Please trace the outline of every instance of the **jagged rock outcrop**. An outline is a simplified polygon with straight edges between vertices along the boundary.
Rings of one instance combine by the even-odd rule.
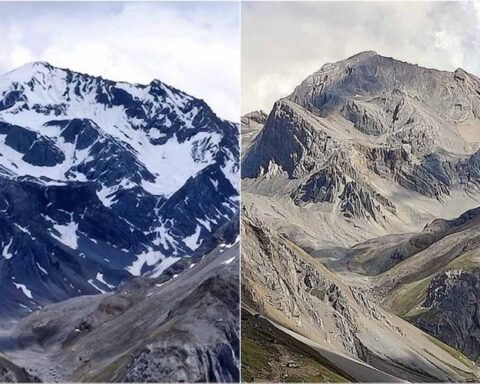
[[[137,356],[128,364],[125,381],[132,382],[237,382],[239,375],[239,371],[235,357],[235,352],[229,344],[221,344],[213,346],[206,346],[202,345],[192,346],[171,346],[163,347],[160,345],[149,346]]]
[[[24,369],[14,364],[0,354],[0,382],[5,383],[37,383],[41,382],[39,378],[31,375]]]
[[[451,346],[460,351],[474,361],[478,361],[480,357],[480,336],[478,332],[480,328],[480,299],[480,271],[473,272],[460,270],[449,270],[434,277],[428,286],[425,299],[421,304],[421,312],[410,319],[412,323]]]

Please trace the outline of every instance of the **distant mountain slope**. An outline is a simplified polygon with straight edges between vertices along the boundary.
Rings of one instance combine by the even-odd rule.
[[[377,238],[355,246],[344,260],[350,269],[357,273],[370,275],[369,284],[375,292],[376,296],[385,308],[407,319],[422,329],[462,352],[476,362],[480,359],[478,331],[480,324],[478,315],[480,280],[480,208],[467,211],[457,219],[449,220],[437,219],[417,234],[408,234]]]
[[[189,267],[168,281],[158,278],[135,277],[113,292],[95,295],[78,297],[48,306],[19,321],[13,328],[0,334],[0,349],[12,361],[46,382],[239,382],[239,304],[238,300],[239,278],[239,247],[238,243],[222,243],[202,259],[191,263]]]
[[[218,118],[204,102],[156,80],[147,85],[116,82],[54,67],[47,63],[38,62],[29,64],[0,77],[0,287],[2,291],[0,302],[0,317],[14,317],[24,315],[49,303],[64,300],[75,296],[109,291],[131,276],[146,275],[158,276],[171,265],[183,257],[198,257],[216,246],[212,234],[238,214],[239,194],[238,178],[239,134],[237,125]]]
[[[261,111],[256,111],[245,114],[241,119],[241,127],[242,147],[242,151],[245,151],[261,129],[262,129],[268,117],[268,116],[265,112],[260,110]]]

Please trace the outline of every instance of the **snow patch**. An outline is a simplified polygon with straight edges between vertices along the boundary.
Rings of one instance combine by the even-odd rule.
[[[78,228],[78,224],[72,221],[72,222],[68,223],[65,225],[56,224],[52,227],[59,233],[59,236],[52,232],[52,236],[64,244],[73,249],[78,249],[78,237],[76,233]]]
[[[159,277],[162,273],[172,265],[176,263],[181,258],[177,257],[166,257],[154,270],[151,276],[153,278]]]
[[[106,293],[106,291],[105,291],[96,285],[94,281],[91,278],[90,280],[89,278],[88,283],[92,286],[98,291],[102,293]]]
[[[192,251],[197,249],[201,244],[202,240],[199,241],[200,234],[201,230],[201,227],[197,224],[195,232],[191,235],[187,237],[184,238],[184,242],[186,246],[192,250]]]
[[[102,273],[97,273],[96,277],[96,281],[97,280],[106,286],[111,289],[114,289],[115,287],[115,286],[110,284],[105,281]]]
[[[8,244],[3,248],[2,252],[2,256],[7,260],[13,257],[13,254],[10,253],[9,249],[13,242],[13,237]]]
[[[37,262],[36,264],[38,269],[45,274],[48,275],[48,272]]]
[[[33,298],[31,291],[26,287],[26,285],[18,283],[13,283],[16,287],[16,288],[21,290],[24,295],[30,299],[34,299]]]
[[[236,256],[233,257],[223,262],[222,263],[222,264],[227,265],[231,263],[235,260]]]

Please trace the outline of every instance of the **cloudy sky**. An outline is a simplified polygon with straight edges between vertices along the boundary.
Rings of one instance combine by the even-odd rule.
[[[423,66],[447,70],[454,70],[459,67],[480,76],[480,2],[396,2],[335,2],[242,3],[242,114],[259,108],[269,111],[276,100],[289,94],[305,77],[319,69],[324,63],[338,61],[362,51],[373,50],[380,54],[419,64]]]
[[[54,65],[111,79],[142,83],[147,83],[156,78],[206,101],[219,116],[238,121],[239,105],[240,66],[239,7],[237,3],[195,3],[191,2],[171,3],[119,3],[115,2],[81,3],[0,3],[0,34],[1,38],[0,73],[4,73],[28,62],[38,60],[47,61]]]

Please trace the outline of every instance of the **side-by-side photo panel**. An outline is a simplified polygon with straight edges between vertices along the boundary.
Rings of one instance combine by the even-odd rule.
[[[0,3],[2,45],[0,71],[0,382],[239,382],[239,210],[240,10],[236,2],[50,2],[32,3]]]
[[[475,2],[246,2],[242,4],[242,147],[241,166],[242,310],[241,373],[243,381],[292,382],[478,382],[480,279],[479,255],[480,203],[480,63],[473,53],[480,48],[479,7]]]

